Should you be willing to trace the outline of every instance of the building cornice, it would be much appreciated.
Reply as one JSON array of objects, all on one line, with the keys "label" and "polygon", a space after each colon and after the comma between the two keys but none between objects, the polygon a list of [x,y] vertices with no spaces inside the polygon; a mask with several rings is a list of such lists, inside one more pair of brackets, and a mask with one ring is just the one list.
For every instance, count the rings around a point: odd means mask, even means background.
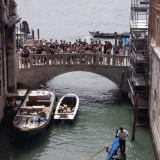
[{"label": "building cornice", "polygon": [[19,22],[21,19],[21,17],[16,17],[14,18],[7,23],[6,25],[8,25],[10,27],[15,24]]}]

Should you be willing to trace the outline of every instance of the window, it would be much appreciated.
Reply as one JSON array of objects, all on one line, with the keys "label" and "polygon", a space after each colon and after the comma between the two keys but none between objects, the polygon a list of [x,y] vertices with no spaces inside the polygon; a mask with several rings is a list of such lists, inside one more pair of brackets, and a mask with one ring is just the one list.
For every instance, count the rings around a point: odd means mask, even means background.
[{"label": "window", "polygon": [[5,5],[7,5],[7,0],[4,0]]}]

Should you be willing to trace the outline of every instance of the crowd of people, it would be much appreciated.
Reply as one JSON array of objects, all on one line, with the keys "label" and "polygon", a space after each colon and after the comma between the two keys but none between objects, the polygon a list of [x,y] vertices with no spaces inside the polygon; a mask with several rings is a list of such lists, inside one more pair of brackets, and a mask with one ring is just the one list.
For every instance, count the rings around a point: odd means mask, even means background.
[{"label": "crowd of people", "polygon": [[85,39],[83,42],[81,39],[77,40],[73,43],[69,42],[67,42],[64,40],[60,40],[60,42],[59,42],[56,40],[54,41],[53,42],[51,38],[49,42],[44,42],[41,40],[39,40],[39,42],[31,46],[29,44],[27,45],[22,45],[18,48],[17,49],[17,56],[24,57],[29,57],[31,53],[32,54],[57,54],[76,53],[88,53],[105,54],[109,55],[111,54],[115,54],[124,55],[125,53],[123,49],[123,45],[121,40],[119,38],[119,40],[118,44],[111,45],[113,44],[109,41],[104,41],[104,43],[103,44],[100,40],[98,41],[93,41],[93,39],[90,39],[90,41],[88,44]]}]

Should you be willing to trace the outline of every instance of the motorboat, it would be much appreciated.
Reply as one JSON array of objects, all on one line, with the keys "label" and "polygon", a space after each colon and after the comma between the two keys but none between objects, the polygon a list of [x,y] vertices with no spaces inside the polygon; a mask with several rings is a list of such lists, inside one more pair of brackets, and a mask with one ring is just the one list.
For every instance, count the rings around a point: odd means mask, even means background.
[{"label": "motorboat", "polygon": [[74,120],[78,110],[79,104],[79,97],[75,94],[67,94],[65,95],[61,98],[60,99],[56,107],[54,115],[54,120],[59,123],[59,122],[63,121],[67,121],[72,123]]},{"label": "motorboat", "polygon": [[89,31],[90,34],[94,37],[104,38],[108,38],[112,39],[116,37],[116,36],[120,38],[129,38],[130,36],[130,32],[126,32],[119,34],[115,32],[116,33],[104,33],[99,31],[93,32]]},{"label": "motorboat", "polygon": [[34,136],[43,132],[49,124],[51,120],[51,118],[53,114],[55,105],[56,97],[55,93],[51,91],[43,89],[39,89],[37,90],[31,90],[26,97],[26,98],[20,107],[14,119],[13,120],[13,127],[15,131],[15,136],[18,137],[29,138]]}]

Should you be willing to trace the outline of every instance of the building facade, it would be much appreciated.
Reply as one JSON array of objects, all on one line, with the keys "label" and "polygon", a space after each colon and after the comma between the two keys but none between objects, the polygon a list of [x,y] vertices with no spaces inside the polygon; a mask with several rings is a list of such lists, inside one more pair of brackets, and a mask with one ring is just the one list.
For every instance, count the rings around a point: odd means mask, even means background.
[{"label": "building facade", "polygon": [[15,64],[16,58],[16,46],[15,31],[15,27],[16,23],[20,21],[20,19],[21,19],[17,13],[17,3],[14,1],[16,0],[0,0],[0,122],[2,121],[4,114],[4,110],[6,103],[6,99],[8,92],[16,92],[17,87],[16,74],[16,62]]},{"label": "building facade", "polygon": [[150,10],[149,29],[149,38],[150,42],[149,46],[150,60],[150,105],[149,103],[150,107],[149,113],[150,117],[150,124],[153,136],[155,147],[157,151],[157,156],[159,160],[160,158],[160,126],[159,128],[160,120],[160,1],[158,0],[151,0],[150,3]]}]

